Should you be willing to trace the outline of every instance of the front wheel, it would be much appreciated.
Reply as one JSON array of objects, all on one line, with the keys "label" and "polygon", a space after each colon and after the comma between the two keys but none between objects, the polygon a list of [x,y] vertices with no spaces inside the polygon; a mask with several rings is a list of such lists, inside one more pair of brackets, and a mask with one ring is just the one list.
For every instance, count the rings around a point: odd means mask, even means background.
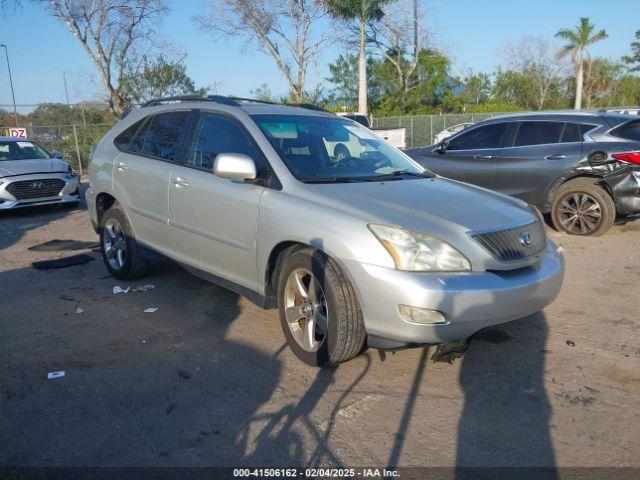
[{"label": "front wheel", "polygon": [[614,223],[616,215],[615,203],[609,194],[591,179],[576,179],[563,184],[559,189],[552,204],[551,214],[554,227],[560,231],[575,235],[589,235],[598,236],[607,232]]},{"label": "front wheel", "polygon": [[301,249],[293,253],[286,259],[280,272],[278,283],[279,312],[282,329],[290,348],[299,359],[312,366],[325,366],[336,365],[357,356],[362,349],[365,339],[365,333],[363,317],[352,286],[336,263],[321,252],[311,249]]}]

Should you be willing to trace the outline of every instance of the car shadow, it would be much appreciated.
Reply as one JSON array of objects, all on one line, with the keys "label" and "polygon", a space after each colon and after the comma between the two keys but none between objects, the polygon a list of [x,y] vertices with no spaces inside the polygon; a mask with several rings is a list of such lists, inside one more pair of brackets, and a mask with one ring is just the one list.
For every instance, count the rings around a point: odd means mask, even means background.
[{"label": "car shadow", "polygon": [[47,205],[28,207],[24,207],[13,210],[0,210],[0,251],[5,249],[16,243],[29,231],[62,219],[78,210],[86,210],[85,193],[88,187],[87,183],[80,185],[80,201],[78,205],[73,207],[67,207],[63,205]]}]

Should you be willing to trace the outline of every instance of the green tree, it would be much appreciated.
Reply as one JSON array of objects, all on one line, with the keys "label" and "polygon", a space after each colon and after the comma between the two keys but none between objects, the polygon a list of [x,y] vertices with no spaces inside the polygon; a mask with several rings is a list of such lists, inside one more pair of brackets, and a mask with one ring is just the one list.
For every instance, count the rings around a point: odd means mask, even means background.
[{"label": "green tree", "polygon": [[588,17],[582,17],[579,24],[573,29],[562,29],[556,33],[556,37],[567,41],[567,43],[559,52],[559,57],[563,57],[570,54],[576,67],[576,91],[574,109],[580,109],[582,105],[582,99],[584,75],[584,68],[585,60],[591,63],[588,47],[599,41],[606,39],[608,35],[603,29],[595,33],[595,27],[590,21]]},{"label": "green tree", "polygon": [[367,91],[366,35],[366,30],[367,22],[382,18],[383,12],[381,7],[390,0],[326,0],[326,5],[329,12],[336,17],[345,20],[356,20],[358,23],[360,36],[359,41],[358,98],[359,112],[366,115],[368,110]]},{"label": "green tree", "polygon": [[632,53],[630,56],[623,56],[622,61],[629,65],[631,71],[640,71],[640,30],[637,30],[635,33],[636,40],[631,43],[631,47]]},{"label": "green tree", "polygon": [[205,95],[208,88],[196,88],[193,80],[187,75],[186,66],[179,61],[168,61],[162,58],[153,59],[149,60],[146,56],[135,68],[129,65],[121,80],[119,91],[128,106],[143,103],[152,99],[157,98],[181,95]]}]

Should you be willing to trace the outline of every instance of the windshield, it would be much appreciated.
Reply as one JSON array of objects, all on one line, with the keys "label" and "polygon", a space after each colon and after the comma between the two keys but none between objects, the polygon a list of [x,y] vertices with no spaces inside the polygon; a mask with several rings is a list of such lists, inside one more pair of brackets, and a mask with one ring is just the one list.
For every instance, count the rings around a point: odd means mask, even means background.
[{"label": "windshield", "polygon": [[40,146],[30,141],[0,141],[0,161],[8,161],[32,159],[47,159],[51,158],[50,154]]},{"label": "windshield", "polygon": [[253,115],[254,119],[294,176],[307,183],[374,181],[386,179],[400,180],[425,176],[425,170],[416,164],[374,135],[371,131],[352,121],[346,119],[308,116],[264,115]]}]

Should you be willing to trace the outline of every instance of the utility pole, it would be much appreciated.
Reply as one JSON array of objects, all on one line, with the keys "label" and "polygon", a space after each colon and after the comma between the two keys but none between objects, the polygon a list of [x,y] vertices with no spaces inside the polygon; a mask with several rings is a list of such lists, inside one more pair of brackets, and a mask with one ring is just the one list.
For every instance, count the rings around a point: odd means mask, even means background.
[{"label": "utility pole", "polygon": [[67,105],[70,106],[69,96],[66,75],[67,71],[63,71],[63,78],[65,90],[66,100]]},{"label": "utility pole", "polygon": [[12,97],[14,110],[14,117],[15,127],[18,127],[17,109],[16,104],[11,72],[7,46],[4,44],[0,44],[0,47],[4,48],[9,77]]}]

